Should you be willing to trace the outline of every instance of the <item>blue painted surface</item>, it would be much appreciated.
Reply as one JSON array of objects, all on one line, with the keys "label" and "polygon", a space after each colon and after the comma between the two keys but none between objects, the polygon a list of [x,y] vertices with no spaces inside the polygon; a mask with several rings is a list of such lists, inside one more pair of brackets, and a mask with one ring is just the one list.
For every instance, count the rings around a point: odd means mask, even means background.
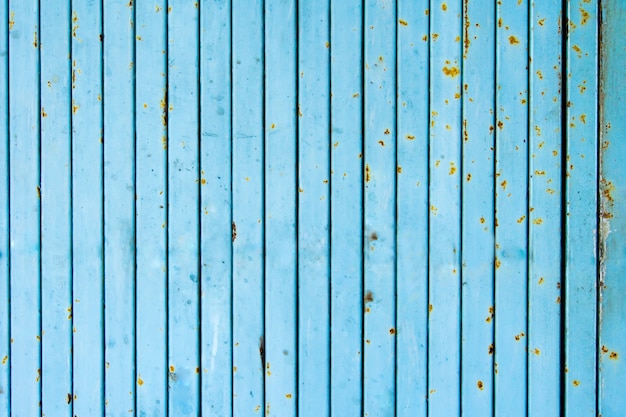
[{"label": "blue painted surface", "polygon": [[625,9],[619,1],[580,0],[535,2],[357,1],[266,0],[251,3],[239,0],[73,1],[46,2],[0,0],[0,415],[80,416],[127,415],[294,416],[621,415],[623,409],[624,297],[625,228],[622,106]]}]

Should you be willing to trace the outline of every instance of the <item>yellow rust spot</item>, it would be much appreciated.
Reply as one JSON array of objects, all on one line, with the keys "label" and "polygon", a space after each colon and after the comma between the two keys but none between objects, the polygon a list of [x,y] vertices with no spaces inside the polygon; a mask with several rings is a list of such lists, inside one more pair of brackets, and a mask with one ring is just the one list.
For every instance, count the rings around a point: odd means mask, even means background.
[{"label": "yellow rust spot", "polygon": [[80,107],[79,105],[78,105],[74,102],[73,101],[72,110],[73,114],[76,114]]},{"label": "yellow rust spot", "polygon": [[538,23],[540,26],[544,26],[545,22],[545,18],[543,18],[539,20]]},{"label": "yellow rust spot", "polygon": [[585,10],[581,8],[580,7],[581,19],[581,25],[585,25],[589,20],[590,18],[590,14]]},{"label": "yellow rust spot", "polygon": [[477,382],[477,386],[479,390],[483,390],[483,382],[479,380]]},{"label": "yellow rust spot", "polygon": [[458,67],[452,67],[444,66],[442,69],[442,70],[445,75],[453,78],[459,75],[460,73],[460,71]]},{"label": "yellow rust spot", "polygon": [[438,210],[436,206],[432,205],[430,207],[430,211],[431,211],[433,215],[437,215],[437,210]]},{"label": "yellow rust spot", "polygon": [[157,13],[162,11],[162,7],[159,7],[158,5],[156,6],[155,7],[155,12],[157,12]]},{"label": "yellow rust spot", "polygon": [[291,399],[292,398],[292,394],[289,393],[284,396],[288,399]]},{"label": "yellow rust spot", "polygon": [[15,13],[12,11],[11,10],[8,24],[9,30],[10,32],[13,28],[15,22],[14,21]]},{"label": "yellow rust spot", "polygon": [[382,146],[384,147],[385,145],[384,141],[380,140],[377,142]]},{"label": "yellow rust spot", "polygon": [[468,182],[471,181],[472,176],[471,173],[468,173],[466,177],[466,179]]},{"label": "yellow rust spot", "polygon": [[612,351],[609,356],[609,358],[613,360],[617,360],[619,357],[618,353],[614,351]]},{"label": "yellow rust spot", "polygon": [[368,182],[371,180],[370,169],[368,164],[366,164],[365,167],[365,181]]},{"label": "yellow rust spot", "polygon": [[330,42],[325,42],[325,47],[328,48],[330,47]]},{"label": "yellow rust spot", "polygon": [[507,185],[507,181],[505,180],[500,183],[500,184],[503,189],[506,189]]},{"label": "yellow rust spot", "polygon": [[41,115],[43,118],[47,117],[47,113],[45,111],[43,106],[41,109]]},{"label": "yellow rust spot", "polygon": [[513,36],[511,36],[507,39],[509,39],[509,43],[512,45],[519,44],[520,42],[517,37]]},{"label": "yellow rust spot", "polygon": [[2,365],[6,365],[8,361],[8,357],[9,356],[5,355],[2,360]]},{"label": "yellow rust spot", "polygon": [[578,386],[580,385],[580,381],[578,380],[574,380],[573,379],[572,384],[577,387]]},{"label": "yellow rust spot", "polygon": [[397,166],[397,173],[400,174],[402,173],[402,168],[401,166]]},{"label": "yellow rust spot", "polygon": [[573,45],[572,48],[577,54],[577,55],[579,58],[582,57],[582,51],[579,46],[575,45]]},{"label": "yellow rust spot", "polygon": [[169,371],[171,372],[175,372],[175,366],[171,365],[169,367]]},{"label": "yellow rust spot", "polygon": [[408,26],[408,22],[406,20],[400,19],[399,20],[400,25],[404,26]]},{"label": "yellow rust spot", "polygon": [[518,341],[523,337],[525,336],[524,332],[522,332],[519,334],[514,336],[515,340]]},{"label": "yellow rust spot", "polygon": [[434,309],[433,305],[431,304],[429,304],[429,313],[433,311]]},{"label": "yellow rust spot", "polygon": [[533,220],[533,223],[536,225],[541,225],[543,221],[541,218],[537,218]]},{"label": "yellow rust spot", "polygon": [[541,176],[545,175],[545,171],[541,170],[535,170],[535,175],[540,176]]},{"label": "yellow rust spot", "polygon": [[447,4],[445,3],[444,2],[441,6],[441,7],[443,11],[447,11]]},{"label": "yellow rust spot", "polygon": [[497,257],[495,260],[495,265],[496,269],[499,269],[500,265],[501,267],[501,262]]},{"label": "yellow rust spot", "polygon": [[139,375],[137,382],[138,385],[141,386],[145,383],[144,382],[143,380]]},{"label": "yellow rust spot", "polygon": [[37,32],[34,32],[34,36],[33,45],[36,49],[39,45],[38,40]]},{"label": "yellow rust spot", "polygon": [[536,73],[539,79],[543,79],[543,75],[541,70],[537,70]]},{"label": "yellow rust spot", "polygon": [[486,221],[484,217],[481,217],[479,221],[480,221],[481,224],[484,224]]},{"label": "yellow rust spot", "polygon": [[499,120],[497,123],[498,128],[502,130],[504,125],[502,121]]},{"label": "yellow rust spot", "polygon": [[540,277],[538,281],[538,285],[542,285],[544,282],[544,278],[542,277]]},{"label": "yellow rust spot", "polygon": [[534,354],[538,356],[539,356],[541,352],[540,351],[538,348],[535,348],[533,351]]},{"label": "yellow rust spot", "polygon": [[391,335],[395,335],[396,333],[396,332],[395,328],[390,328],[389,330],[389,334]]},{"label": "yellow rust spot", "polygon": [[261,407],[262,406],[258,405],[256,406],[254,411],[258,413],[260,411]]},{"label": "yellow rust spot", "polygon": [[414,140],[415,138],[415,136],[413,135],[406,135],[406,139],[410,140]]},{"label": "yellow rust spot", "polygon": [[351,96],[354,98],[360,97],[358,96],[361,95],[357,92],[358,93],[355,93]]},{"label": "yellow rust spot", "polygon": [[276,126],[273,122],[270,127],[272,128],[270,129],[275,129]]},{"label": "yellow rust spot", "polygon": [[455,174],[456,170],[456,168],[453,162],[450,162],[450,166],[449,175],[451,175]]},{"label": "yellow rust spot", "polygon": [[387,129],[389,128],[385,129],[384,133],[385,135],[389,135],[391,133],[389,129]]},{"label": "yellow rust spot", "polygon": [[166,136],[162,136],[161,140],[162,146],[164,150],[167,149],[168,145],[168,141]]},{"label": "yellow rust spot", "polygon": [[524,215],[520,217],[517,221],[518,224],[520,224],[525,220],[526,216]]}]

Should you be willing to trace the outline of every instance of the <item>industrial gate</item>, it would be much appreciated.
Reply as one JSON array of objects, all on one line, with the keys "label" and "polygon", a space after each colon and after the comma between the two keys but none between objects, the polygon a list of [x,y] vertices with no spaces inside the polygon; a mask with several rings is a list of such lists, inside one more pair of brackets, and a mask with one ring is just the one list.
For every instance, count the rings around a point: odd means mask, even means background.
[{"label": "industrial gate", "polygon": [[434,416],[623,416],[626,408],[626,279],[626,118],[624,114],[626,8],[621,0],[365,0],[0,0],[0,415],[5,416]]}]

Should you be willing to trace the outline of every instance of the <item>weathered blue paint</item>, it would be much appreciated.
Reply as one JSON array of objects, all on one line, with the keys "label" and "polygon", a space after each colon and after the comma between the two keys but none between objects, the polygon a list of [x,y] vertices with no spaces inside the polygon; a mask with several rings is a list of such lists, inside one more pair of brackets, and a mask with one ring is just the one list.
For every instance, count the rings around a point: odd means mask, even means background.
[{"label": "weathered blue paint", "polygon": [[[596,415],[597,382],[596,377],[597,345],[597,274],[598,220],[597,216],[598,168],[598,91],[598,2],[593,0],[568,1],[568,23],[565,54],[567,72],[565,88],[566,98],[566,132],[565,199],[565,237],[564,326],[564,382],[563,386],[565,413],[572,416],[583,416]],[[579,54],[576,49],[586,52]]]},{"label": "weathered blue paint", "polygon": [[0,5],[0,392],[0,412],[6,415],[10,415],[10,397],[11,393],[10,372],[10,288],[9,262],[10,250],[9,213],[9,149],[8,96],[8,0],[1,0]]},{"label": "weathered blue paint", "polygon": [[73,1],[0,1],[0,414],[49,416],[258,415],[411,416],[620,415],[623,409],[623,340],[624,197],[622,90],[625,9],[616,0],[525,1],[496,2],[425,0],[413,1],[268,0],[250,3],[239,0]]},{"label": "weathered blue paint", "polygon": [[137,414],[141,416],[163,415],[167,414],[167,330],[167,145],[167,56],[166,52],[167,18],[165,1],[152,3],[138,2],[135,6],[135,108],[135,182],[136,204],[135,208],[136,246],[136,330],[136,384],[134,388]]},{"label": "weathered blue paint", "polygon": [[363,154],[365,167],[364,172],[363,240],[365,305],[363,328],[364,343],[363,348],[364,361],[363,370],[363,415],[392,415],[395,407],[395,349],[396,327],[395,307],[396,289],[395,275],[396,265],[396,169],[396,34],[397,6],[395,1],[376,1],[365,1],[364,14],[364,67]]},{"label": "weathered blue paint", "polygon": [[265,259],[265,386],[265,416],[297,416],[297,404],[294,395],[297,391],[296,380],[297,342],[296,338],[297,320],[296,312],[297,276],[297,206],[296,201],[297,172],[296,168],[297,148],[297,106],[296,45],[291,41],[296,35],[297,8],[295,0],[268,0],[265,4],[265,119],[264,123],[265,139]]},{"label": "weathered blue paint", "polygon": [[104,317],[105,345],[105,410],[107,415],[122,415],[135,407],[135,204],[135,112],[134,23],[134,8],[125,0],[103,2],[104,48],[103,52],[104,98],[104,198],[104,252],[105,268],[104,295],[105,313]]},{"label": "weathered blue paint", "polygon": [[[41,277],[42,303],[41,307],[42,321],[42,379],[41,414],[72,417],[71,393],[72,389],[72,244],[71,178],[71,62],[68,58],[71,45],[70,29],[71,25],[70,2],[53,2],[41,3],[41,15],[52,17],[50,23],[41,25],[40,47],[41,67],[40,81],[41,103]],[[54,87],[48,84],[48,80],[57,80]]]},{"label": "weathered blue paint", "polygon": [[41,301],[40,204],[40,151],[39,38],[38,1],[9,1],[9,62],[8,109],[9,147],[9,170],[10,294],[10,339],[11,393],[11,414],[16,415],[35,415],[40,413],[41,377]]},{"label": "weathered blue paint", "polygon": [[[601,2],[601,26],[599,105],[599,189],[600,193],[599,216],[599,322],[598,407],[597,414],[605,416],[616,416],[622,413],[626,404],[626,387],[623,382],[623,376],[626,372],[624,361],[626,354],[626,339],[624,335],[624,322],[626,315],[626,282],[623,277],[626,269],[626,166],[623,159],[626,154],[626,143],[623,138],[626,131],[626,120],[623,113],[624,99],[623,94],[623,85],[626,75],[626,70],[623,65],[626,34],[626,8],[623,2],[608,0]],[[581,55],[589,52],[581,48]]]},{"label": "weathered blue paint", "polygon": [[495,385],[495,415],[522,416],[527,414],[527,330],[528,214],[528,92],[528,2],[524,0],[520,2],[503,2],[496,7],[496,86],[495,109],[496,123],[494,196],[495,195],[495,353],[494,361]]},{"label": "weathered blue paint", "polygon": [[263,82],[264,54],[263,2],[256,2],[253,6],[242,0],[233,0],[232,11],[232,158],[232,181],[233,309],[233,415],[251,415],[264,412],[264,379],[265,357],[264,324],[264,214],[265,210],[264,199],[264,120],[263,116],[264,94]]},{"label": "weathered blue paint", "polygon": [[199,211],[200,172],[198,135],[200,126],[199,115],[199,90],[198,86],[199,68],[199,8],[191,1],[177,0],[168,2],[167,122],[168,126],[167,150],[168,154],[168,214],[167,218],[168,240],[168,365],[169,390],[168,411],[170,415],[186,416],[198,415],[200,408],[199,384],[200,372],[200,343],[198,327],[199,313],[200,248]]},{"label": "weathered blue paint", "polygon": [[330,376],[330,214],[330,113],[329,109],[330,91],[330,32],[329,28],[330,2],[326,0],[313,2],[300,0],[298,4],[298,142],[298,230],[298,396],[298,415],[302,417],[322,415],[329,415]]},{"label": "weathered blue paint", "polygon": [[430,7],[427,0],[412,2],[399,2],[397,6],[397,81],[396,126],[397,138],[396,241],[397,245],[396,288],[396,412],[398,416],[425,416],[427,408],[428,255],[428,195],[429,97],[428,93],[429,61],[429,16],[425,12]]},{"label": "weathered blue paint", "polygon": [[463,22],[463,65],[461,69],[463,106],[462,133],[462,237],[462,295],[461,394],[463,414],[469,415],[493,415],[494,376],[493,372],[494,354],[494,318],[495,314],[494,293],[494,246],[494,175],[495,115],[494,111],[495,75],[495,3],[469,1],[465,3]]},{"label": "weathered blue paint", "polygon": [[230,1],[200,2],[200,80],[201,136],[200,140],[201,198],[201,239],[201,340],[201,399],[202,415],[211,416],[232,415],[232,340],[231,301],[232,241],[231,148],[231,36]]},{"label": "weathered blue paint", "polygon": [[558,415],[560,410],[561,346],[561,327],[562,274],[560,237],[562,224],[562,147],[561,40],[562,22],[561,1],[530,2],[529,21],[529,57],[529,93],[527,106],[529,110],[529,148],[528,176],[529,180],[528,217],[528,336],[528,414],[532,416],[549,415]]},{"label": "weathered blue paint", "polygon": [[363,306],[362,277],[362,194],[363,167],[362,128],[363,92],[362,77],[362,29],[363,9],[360,1],[332,1],[331,6],[330,28],[331,80],[330,110],[331,114],[330,194],[331,216],[331,282],[330,295],[331,363],[330,410],[332,416],[362,415],[362,311]]}]

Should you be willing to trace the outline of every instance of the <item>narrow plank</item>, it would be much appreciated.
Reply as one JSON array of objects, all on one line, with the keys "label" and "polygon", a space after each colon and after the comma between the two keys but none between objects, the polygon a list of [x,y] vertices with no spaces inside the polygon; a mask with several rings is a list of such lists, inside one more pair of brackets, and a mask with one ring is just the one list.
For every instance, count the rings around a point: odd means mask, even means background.
[{"label": "narrow plank", "polygon": [[[626,296],[626,283],[622,277],[626,268],[626,166],[623,161],[626,150],[626,143],[623,139],[626,129],[626,121],[623,116],[624,98],[622,94],[626,72],[623,65],[626,34],[626,9],[623,2],[611,0],[601,2],[602,25],[601,30],[600,93],[599,98],[600,120],[600,171],[599,280],[600,301],[599,310],[599,362],[598,415],[611,416],[620,415],[626,406],[626,387],[623,382],[623,376],[626,372],[623,358],[626,354],[626,339],[623,332],[623,326],[626,309],[623,301]],[[592,83],[588,88],[595,89]],[[581,49],[581,53],[588,52]]]},{"label": "narrow plank", "polygon": [[362,55],[363,51],[362,34],[362,1],[331,1],[330,33],[331,73],[332,92],[330,101],[331,123],[331,161],[330,197],[332,225],[331,230],[331,280],[330,309],[332,313],[330,319],[331,337],[330,358],[330,411],[332,416],[362,415],[362,299],[362,237],[362,182],[363,178],[362,151],[362,99],[363,95],[362,80]]},{"label": "narrow plank", "polygon": [[463,110],[462,211],[462,334],[461,405],[464,415],[493,415],[493,370],[494,332],[493,324],[494,312],[494,167],[495,27],[495,3],[467,1],[463,13],[463,65],[462,69],[463,87]]},{"label": "narrow plank", "polygon": [[136,128],[136,296],[136,407],[138,415],[167,415],[167,252],[167,124],[167,66],[166,43],[167,17],[165,0],[154,2],[136,2],[135,7],[136,22],[135,37],[136,96],[135,100]]},{"label": "narrow plank", "polygon": [[296,213],[296,183],[297,179],[296,162],[296,86],[297,80],[296,57],[296,26],[297,12],[295,0],[268,0],[265,4],[265,92],[265,244],[267,249],[265,259],[265,415],[296,416],[297,411],[296,392],[296,327],[297,262]]},{"label": "narrow plank", "polygon": [[527,405],[527,338],[528,240],[527,236],[528,226],[528,134],[528,1],[498,3],[496,10],[497,25],[496,34],[496,127],[495,206],[496,210],[495,227],[495,364],[495,415],[520,416],[526,415]]},{"label": "narrow plank", "polygon": [[304,417],[330,414],[330,251],[330,134],[330,114],[329,110],[330,94],[330,1],[325,0],[317,2],[300,1],[298,5],[298,113],[299,117],[298,144],[298,359],[298,415]]},{"label": "narrow plank", "polygon": [[198,415],[200,410],[199,383],[200,376],[199,283],[199,241],[199,190],[200,186],[199,149],[199,12],[198,3],[185,0],[168,1],[168,93],[167,112],[168,134],[168,291],[168,337],[169,389],[168,414],[180,416]]},{"label": "narrow plank", "polygon": [[200,69],[201,143],[200,157],[201,171],[201,333],[201,383],[202,415],[219,416],[232,414],[232,323],[231,319],[232,271],[231,166],[231,7],[230,1],[215,1],[200,3],[200,56],[202,64]]},{"label": "narrow plank", "polygon": [[10,415],[10,398],[11,394],[10,379],[10,306],[9,302],[10,296],[10,280],[9,269],[10,257],[9,234],[9,163],[8,82],[8,0],[1,0],[0,5],[0,203],[0,346],[0,413]]},{"label": "narrow plank", "polygon": [[398,2],[397,41],[397,166],[397,283],[396,416],[427,416],[428,278],[428,212],[429,82],[429,14],[425,12],[429,7],[429,1],[422,0],[414,2]]},{"label": "narrow plank", "polygon": [[364,319],[363,411],[364,415],[389,415],[394,413],[395,405],[396,269],[396,225],[395,221],[396,207],[396,177],[397,173],[396,148],[396,2],[366,1],[364,8],[364,106],[364,161],[365,165],[363,241],[364,247]]},{"label": "narrow plank", "polygon": [[461,268],[460,262],[461,244],[460,236],[461,170],[461,42],[462,31],[461,22],[462,10],[460,4],[432,1],[430,13],[430,115],[429,232],[429,306],[428,367],[428,415],[458,415],[460,411],[460,362]]},{"label": "narrow plank", "polygon": [[10,258],[10,296],[11,380],[11,414],[16,415],[39,415],[41,395],[41,333],[40,310],[41,306],[40,231],[40,152],[39,40],[38,1],[10,1],[9,6],[9,132],[9,200],[10,224],[9,228],[11,249]]},{"label": "narrow plank", "polygon": [[567,157],[565,184],[565,252],[564,313],[565,317],[564,352],[565,363],[564,386],[564,413],[569,416],[581,416],[596,415],[597,385],[596,371],[597,349],[597,253],[598,135],[597,129],[598,123],[597,93],[598,77],[598,2],[593,0],[568,1],[567,19],[568,23],[565,58],[568,69],[565,88],[567,105],[565,117],[567,121],[566,145]]},{"label": "narrow plank", "polygon": [[134,409],[135,401],[135,284],[135,196],[134,177],[135,173],[134,72],[134,7],[126,0],[116,0],[103,3],[104,45],[103,57],[104,87],[104,245],[105,271],[105,402],[107,415],[120,415]]},{"label": "narrow plank", "polygon": [[557,242],[561,242],[562,160],[561,76],[562,72],[561,60],[562,46],[561,40],[562,4],[560,0],[530,3],[529,22],[530,42],[529,46],[532,59],[529,64],[529,148],[532,156],[529,160],[529,174],[528,255],[529,259],[528,308],[528,416],[559,415],[561,402],[560,378],[561,379],[561,247]]},{"label": "narrow plank", "polygon": [[68,58],[71,46],[70,25],[70,1],[41,3],[41,15],[46,17],[41,27],[41,76],[40,80],[41,102],[41,182],[42,204],[41,210],[42,248],[42,298],[41,315],[43,340],[42,347],[42,415],[72,416],[71,396],[72,390],[72,278],[71,161],[71,62]]},{"label": "narrow plank", "polygon": [[74,416],[102,416],[104,412],[104,392],[103,283],[103,177],[102,54],[102,11],[100,3],[88,3],[74,0],[72,4],[72,160],[73,284],[73,395],[72,402]]},{"label": "narrow plank", "polygon": [[235,0],[232,4],[232,71],[233,75],[232,102],[232,187],[233,302],[233,415],[250,415],[255,412],[262,413],[264,405],[264,370],[265,364],[264,319],[264,156],[263,110],[264,100],[263,80],[264,54],[263,2],[256,3],[254,7],[242,0]]}]

